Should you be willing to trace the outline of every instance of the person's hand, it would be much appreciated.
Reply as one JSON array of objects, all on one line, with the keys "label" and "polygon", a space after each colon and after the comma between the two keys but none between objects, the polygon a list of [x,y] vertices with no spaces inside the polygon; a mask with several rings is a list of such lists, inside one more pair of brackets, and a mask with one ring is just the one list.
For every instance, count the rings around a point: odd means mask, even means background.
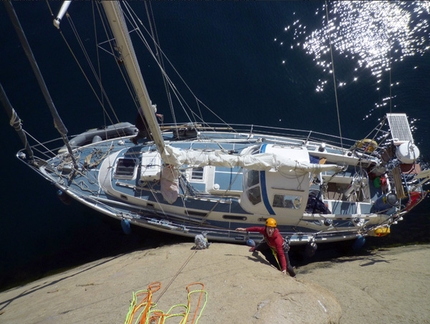
[{"label": "person's hand", "polygon": [[244,228],[236,228],[236,232],[237,231],[243,232],[247,230]]},{"label": "person's hand", "polygon": [[282,273],[285,274],[287,273],[286,270],[282,270]]}]

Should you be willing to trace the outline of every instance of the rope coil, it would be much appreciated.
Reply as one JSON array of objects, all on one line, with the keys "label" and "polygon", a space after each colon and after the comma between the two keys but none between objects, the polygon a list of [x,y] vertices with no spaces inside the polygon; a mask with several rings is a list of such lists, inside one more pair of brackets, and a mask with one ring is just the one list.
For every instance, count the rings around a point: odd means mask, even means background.
[{"label": "rope coil", "polygon": [[[193,324],[198,322],[202,314],[207,302],[207,293],[204,289],[204,284],[199,282],[192,283],[186,286],[187,294],[187,304],[179,304],[173,305],[166,313],[156,308],[157,304],[153,300],[153,293],[157,292],[161,287],[161,282],[154,282],[149,284],[146,290],[141,290],[134,292],[124,324],[164,324],[169,319],[175,317],[182,317],[182,320],[178,323],[183,324],[190,323]],[[194,294],[198,294],[195,308],[192,310],[191,300]],[[199,286],[201,289],[192,289],[193,286]],[[191,318],[190,313],[193,317],[189,323],[188,319]],[[175,311],[178,308],[184,310]],[[140,303],[136,302],[141,298]]]}]

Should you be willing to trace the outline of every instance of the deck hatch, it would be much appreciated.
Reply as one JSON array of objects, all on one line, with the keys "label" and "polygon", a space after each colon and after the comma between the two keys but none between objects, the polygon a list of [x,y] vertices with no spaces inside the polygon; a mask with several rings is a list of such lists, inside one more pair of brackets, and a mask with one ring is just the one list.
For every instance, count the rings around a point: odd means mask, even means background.
[{"label": "deck hatch", "polygon": [[133,179],[135,175],[136,165],[137,164],[135,159],[125,158],[120,158],[122,159],[118,159],[117,164],[115,170],[114,177],[117,179]]}]

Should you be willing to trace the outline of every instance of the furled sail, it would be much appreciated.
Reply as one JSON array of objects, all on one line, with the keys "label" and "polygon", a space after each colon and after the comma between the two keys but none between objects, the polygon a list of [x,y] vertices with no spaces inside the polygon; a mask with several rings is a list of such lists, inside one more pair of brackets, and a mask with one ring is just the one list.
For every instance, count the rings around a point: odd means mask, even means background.
[{"label": "furled sail", "polygon": [[325,171],[342,171],[342,166],[331,164],[317,164],[290,159],[284,156],[271,153],[265,153],[241,155],[233,155],[220,151],[212,151],[208,152],[196,150],[182,150],[166,145],[163,159],[165,163],[178,167],[182,165],[188,165],[192,167],[199,167],[211,165],[216,166],[233,167],[237,166],[258,171],[308,173],[306,172],[319,173]]}]

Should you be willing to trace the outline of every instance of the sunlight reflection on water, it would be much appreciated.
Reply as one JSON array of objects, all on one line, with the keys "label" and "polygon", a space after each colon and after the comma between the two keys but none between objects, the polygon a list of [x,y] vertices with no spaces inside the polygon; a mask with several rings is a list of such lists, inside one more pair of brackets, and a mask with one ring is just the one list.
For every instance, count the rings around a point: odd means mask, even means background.
[{"label": "sunlight reflection on water", "polygon": [[[327,78],[319,77],[316,86],[316,92],[322,92],[330,79],[332,72],[330,42],[334,53],[351,63],[349,72],[336,76],[337,87],[343,87],[351,83],[358,82],[360,73],[368,69],[376,80],[376,91],[381,92],[381,83],[384,73],[388,73],[395,64],[400,64],[406,57],[422,55],[430,50],[429,34],[430,2],[424,1],[335,1],[328,4],[328,15],[324,4],[314,12],[313,21],[315,17],[320,21],[315,29],[310,28],[294,12],[292,18],[293,22],[284,28],[284,33],[290,37],[291,44],[289,48],[293,50],[298,48],[313,56],[313,60]],[[391,98],[395,98],[391,93],[382,95],[380,100],[364,119],[368,118],[374,109],[389,106]],[[285,37],[279,37],[274,40],[281,46],[286,45]],[[391,88],[399,86],[399,82],[392,81],[390,77]],[[414,69],[420,68],[416,65]]]}]

